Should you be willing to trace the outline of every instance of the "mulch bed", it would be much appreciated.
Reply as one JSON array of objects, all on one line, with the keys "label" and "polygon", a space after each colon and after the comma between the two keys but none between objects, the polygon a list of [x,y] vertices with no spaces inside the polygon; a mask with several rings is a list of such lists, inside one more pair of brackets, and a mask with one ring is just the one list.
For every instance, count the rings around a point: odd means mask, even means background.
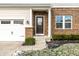
[{"label": "mulch bed", "polygon": [[46,42],[48,46],[48,48],[55,48],[60,46],[61,45],[69,43],[74,43],[72,44],[77,43],[79,43],[79,40],[53,40],[49,42]]}]

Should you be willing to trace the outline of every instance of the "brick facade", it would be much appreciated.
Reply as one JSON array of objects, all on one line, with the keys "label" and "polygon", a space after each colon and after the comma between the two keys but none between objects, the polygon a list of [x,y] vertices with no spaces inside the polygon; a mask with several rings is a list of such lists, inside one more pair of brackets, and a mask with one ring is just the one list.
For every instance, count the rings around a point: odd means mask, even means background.
[{"label": "brick facade", "polygon": [[[51,26],[52,34],[68,34],[66,35],[75,34],[79,34],[79,8],[52,8],[51,11],[51,16],[52,14],[51,19]],[[45,22],[44,20],[45,26],[43,29],[46,29],[44,31],[44,35],[48,35],[48,11],[33,11],[32,15],[33,13],[32,17],[34,18],[32,18],[33,20],[32,24],[33,22],[33,27],[31,28],[26,28],[26,33],[25,33],[27,37],[32,36],[36,35],[35,34],[35,15],[44,15],[45,17]],[[58,15],[71,15],[72,17],[72,29],[57,29],[55,23],[55,16]]]},{"label": "brick facade", "polygon": [[33,28],[31,27],[32,28],[29,27],[27,28],[25,28],[25,37],[32,37],[33,35]]},{"label": "brick facade", "polygon": [[[52,25],[51,23],[52,27],[51,30],[52,28],[52,34],[69,34],[67,35],[72,34],[79,34],[79,8],[52,8],[51,12],[52,10]],[[55,26],[56,26],[55,23],[55,16],[58,15],[71,15],[72,17],[72,29],[56,29]]]}]

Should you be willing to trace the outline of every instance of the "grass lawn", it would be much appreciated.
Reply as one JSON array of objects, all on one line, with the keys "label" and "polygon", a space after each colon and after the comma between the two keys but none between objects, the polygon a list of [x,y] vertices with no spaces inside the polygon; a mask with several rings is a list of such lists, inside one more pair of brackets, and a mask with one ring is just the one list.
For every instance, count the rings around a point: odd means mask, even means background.
[{"label": "grass lawn", "polygon": [[79,43],[67,43],[69,44],[64,44],[56,48],[50,48],[52,49],[47,48],[40,51],[30,51],[22,53],[21,55],[28,56],[79,56]]}]

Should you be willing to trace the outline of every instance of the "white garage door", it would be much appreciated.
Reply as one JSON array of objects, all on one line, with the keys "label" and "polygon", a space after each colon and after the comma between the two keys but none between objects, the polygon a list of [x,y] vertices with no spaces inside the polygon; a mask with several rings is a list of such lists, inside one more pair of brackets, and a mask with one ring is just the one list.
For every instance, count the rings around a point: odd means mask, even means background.
[{"label": "white garage door", "polygon": [[24,23],[23,19],[12,19],[14,20],[8,19],[3,19],[1,20],[0,21],[0,41],[24,41],[24,37],[25,33],[24,24],[22,23]]}]

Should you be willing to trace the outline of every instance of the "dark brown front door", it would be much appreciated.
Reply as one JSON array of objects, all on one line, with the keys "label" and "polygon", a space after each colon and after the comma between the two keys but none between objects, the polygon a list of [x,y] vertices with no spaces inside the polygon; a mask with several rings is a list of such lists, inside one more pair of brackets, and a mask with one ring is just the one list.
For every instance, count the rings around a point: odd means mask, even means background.
[{"label": "dark brown front door", "polygon": [[36,22],[35,20],[36,24],[36,34],[43,34],[43,16],[36,16]]}]

